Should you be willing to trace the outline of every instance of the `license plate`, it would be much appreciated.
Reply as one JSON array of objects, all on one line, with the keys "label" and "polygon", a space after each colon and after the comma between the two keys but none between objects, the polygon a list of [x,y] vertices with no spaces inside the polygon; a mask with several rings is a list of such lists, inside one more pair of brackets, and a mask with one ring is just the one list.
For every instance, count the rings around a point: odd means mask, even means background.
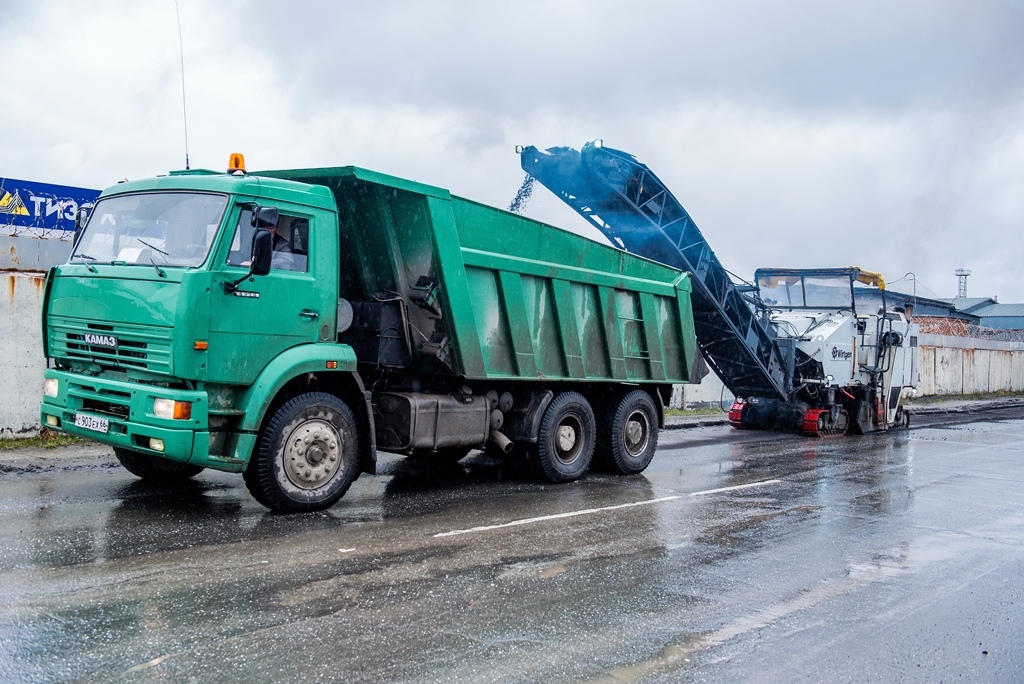
[{"label": "license plate", "polygon": [[74,424],[78,427],[103,433],[108,433],[109,423],[108,419],[84,414],[76,414],[74,418]]}]

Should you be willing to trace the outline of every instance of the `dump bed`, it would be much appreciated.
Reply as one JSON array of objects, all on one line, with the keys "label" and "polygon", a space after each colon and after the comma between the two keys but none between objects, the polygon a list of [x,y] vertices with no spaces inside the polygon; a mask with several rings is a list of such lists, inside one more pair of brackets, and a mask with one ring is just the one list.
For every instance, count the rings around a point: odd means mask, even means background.
[{"label": "dump bed", "polygon": [[[365,346],[354,344],[362,362],[402,365],[420,372],[460,375],[468,379],[518,379],[679,383],[694,380],[698,360],[690,300],[690,279],[686,273],[523,217],[454,196],[446,190],[352,167],[267,172],[271,175],[328,187],[334,193],[339,209],[341,261],[340,296],[356,306],[356,324],[338,338],[358,340],[362,330],[377,324],[379,338],[391,337],[399,351],[387,358],[366,358]],[[381,314],[379,308],[395,303],[393,316]]]}]

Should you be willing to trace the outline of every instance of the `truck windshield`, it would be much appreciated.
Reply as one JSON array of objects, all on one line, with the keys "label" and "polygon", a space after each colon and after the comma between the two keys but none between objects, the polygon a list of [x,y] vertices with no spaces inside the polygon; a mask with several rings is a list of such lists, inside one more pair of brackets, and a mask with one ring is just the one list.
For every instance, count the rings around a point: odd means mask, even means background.
[{"label": "truck windshield", "polygon": [[216,235],[227,203],[227,196],[207,193],[168,192],[164,193],[144,193],[109,197],[98,201],[71,257],[71,262],[78,261],[120,264],[194,267],[203,263]]}]

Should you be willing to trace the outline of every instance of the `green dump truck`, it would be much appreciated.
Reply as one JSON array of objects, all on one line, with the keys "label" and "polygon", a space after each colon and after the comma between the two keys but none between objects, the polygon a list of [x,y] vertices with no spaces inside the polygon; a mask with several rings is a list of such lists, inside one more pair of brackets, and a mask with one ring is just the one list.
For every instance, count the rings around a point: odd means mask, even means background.
[{"label": "green dump truck", "polygon": [[50,271],[46,284],[42,334],[49,363],[41,406],[42,425],[111,445],[121,464],[138,477],[159,481],[190,477],[205,468],[241,473],[257,501],[277,511],[310,511],[332,506],[361,472],[375,473],[378,450],[452,462],[482,448],[529,460],[552,483],[576,480],[594,463],[620,474],[640,473],[651,461],[672,383],[688,382],[700,366],[693,329],[689,275],[517,215],[453,196],[446,190],[354,167],[246,173],[238,161],[226,173],[192,170],[117,185],[104,191],[90,215],[80,215],[79,234],[69,262]]}]

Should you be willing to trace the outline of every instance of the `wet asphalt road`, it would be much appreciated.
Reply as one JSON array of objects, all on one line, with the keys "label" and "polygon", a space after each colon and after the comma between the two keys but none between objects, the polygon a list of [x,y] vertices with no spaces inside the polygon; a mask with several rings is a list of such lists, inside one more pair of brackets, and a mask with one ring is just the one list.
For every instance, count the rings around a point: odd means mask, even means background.
[{"label": "wet asphalt road", "polygon": [[1024,679],[1024,408],[968,416],[919,418],[908,432],[820,441],[787,434],[744,432],[718,427],[664,431],[656,460],[644,475],[626,478],[595,475],[563,487],[540,484],[498,460],[479,453],[450,470],[384,456],[380,476],[360,478],[342,502],[325,514],[270,516],[248,496],[240,477],[208,472],[174,491],[152,489],[118,468],[111,458],[23,465],[0,455],[0,681],[392,682],[1017,681]]}]

